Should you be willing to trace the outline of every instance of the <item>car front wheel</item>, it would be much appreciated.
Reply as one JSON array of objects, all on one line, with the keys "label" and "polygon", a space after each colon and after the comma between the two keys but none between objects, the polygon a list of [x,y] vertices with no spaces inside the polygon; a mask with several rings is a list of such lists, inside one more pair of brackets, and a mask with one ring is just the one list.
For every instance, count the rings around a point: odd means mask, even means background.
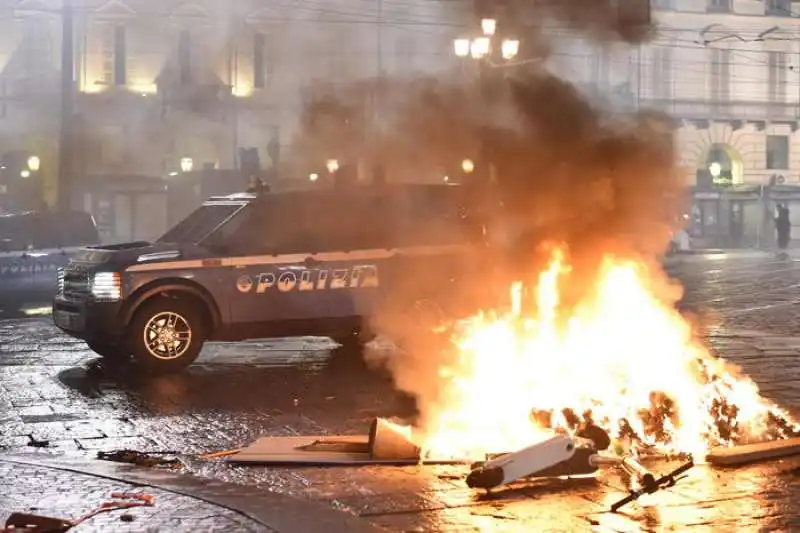
[{"label": "car front wheel", "polygon": [[205,340],[205,326],[202,314],[186,301],[169,298],[161,298],[144,304],[135,315],[129,330],[129,345],[135,361],[146,370],[158,373],[166,373],[179,371],[193,363],[198,356]]}]

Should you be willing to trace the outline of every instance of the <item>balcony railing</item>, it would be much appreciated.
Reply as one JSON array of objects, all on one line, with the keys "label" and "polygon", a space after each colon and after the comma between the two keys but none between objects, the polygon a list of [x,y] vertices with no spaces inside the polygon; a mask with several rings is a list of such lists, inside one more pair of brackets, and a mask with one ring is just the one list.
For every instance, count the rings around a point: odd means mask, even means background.
[{"label": "balcony railing", "polygon": [[761,120],[800,120],[800,106],[795,103],[759,101],[719,101],[697,100],[676,100],[641,99],[640,107],[656,109],[666,113],[676,118],[691,119]]}]

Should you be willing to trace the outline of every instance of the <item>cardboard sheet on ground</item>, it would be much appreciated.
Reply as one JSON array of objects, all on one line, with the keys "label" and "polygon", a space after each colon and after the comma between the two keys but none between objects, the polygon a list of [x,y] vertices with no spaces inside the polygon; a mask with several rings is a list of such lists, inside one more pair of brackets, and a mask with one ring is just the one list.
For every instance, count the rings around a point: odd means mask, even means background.
[{"label": "cardboard sheet on ground", "polygon": [[[373,422],[369,435],[351,436],[311,436],[265,437],[260,438],[236,454],[227,458],[228,462],[234,463],[300,465],[364,465],[373,464],[396,465],[414,465],[420,462],[420,449],[410,441],[402,427],[382,419],[377,419]],[[457,464],[464,461],[426,461],[425,464]]]},{"label": "cardboard sheet on ground", "polygon": [[800,455],[800,437],[786,439],[722,448],[712,449],[705,459],[712,465],[731,466],[770,460],[796,455]]}]

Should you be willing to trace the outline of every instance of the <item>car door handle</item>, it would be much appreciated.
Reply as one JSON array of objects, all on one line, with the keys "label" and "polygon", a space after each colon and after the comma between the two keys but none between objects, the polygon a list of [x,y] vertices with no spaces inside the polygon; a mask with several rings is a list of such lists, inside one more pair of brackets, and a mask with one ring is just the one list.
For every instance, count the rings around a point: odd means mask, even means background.
[{"label": "car door handle", "polygon": [[308,267],[312,267],[319,266],[322,262],[312,257],[307,257],[304,261],[304,265]]}]

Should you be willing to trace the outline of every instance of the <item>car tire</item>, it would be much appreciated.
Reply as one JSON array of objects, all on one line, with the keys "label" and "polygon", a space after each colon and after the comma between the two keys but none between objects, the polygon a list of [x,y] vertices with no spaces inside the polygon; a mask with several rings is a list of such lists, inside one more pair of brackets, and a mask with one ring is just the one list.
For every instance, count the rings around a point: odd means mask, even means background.
[{"label": "car tire", "polygon": [[135,314],[128,333],[128,343],[135,362],[147,371],[155,373],[168,373],[180,371],[193,363],[198,357],[206,338],[206,325],[202,311],[185,300],[169,298],[159,298],[145,303]]},{"label": "car tire", "polygon": [[130,358],[130,354],[125,345],[117,343],[99,342],[96,341],[92,342],[86,342],[89,348],[104,359],[110,362],[118,363],[123,362]]}]

